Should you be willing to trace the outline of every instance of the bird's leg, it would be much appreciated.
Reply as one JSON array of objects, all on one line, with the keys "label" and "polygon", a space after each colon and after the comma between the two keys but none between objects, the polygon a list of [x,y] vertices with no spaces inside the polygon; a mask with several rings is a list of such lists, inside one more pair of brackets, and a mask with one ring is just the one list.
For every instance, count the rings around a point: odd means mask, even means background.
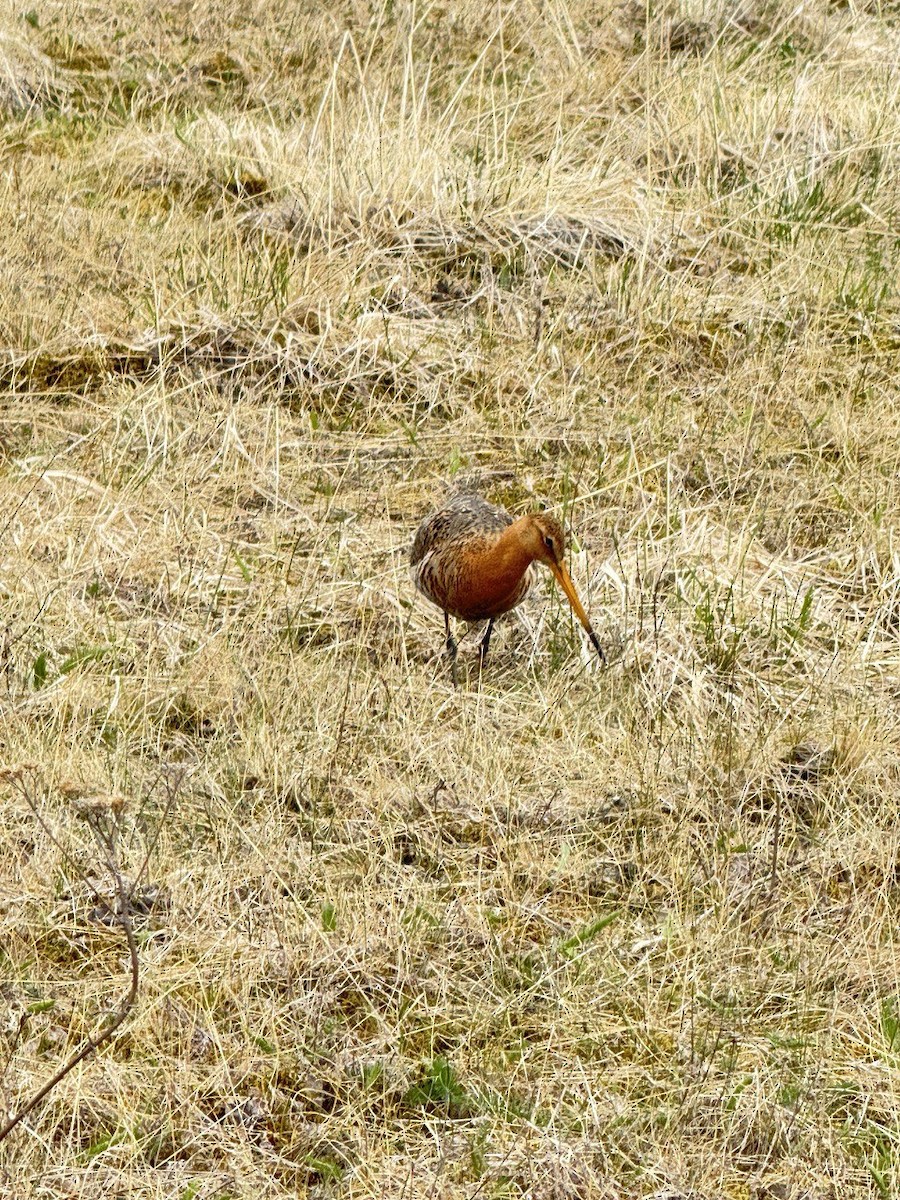
[{"label": "bird's leg", "polygon": [[445,614],[446,647],[450,661],[451,673],[451,677],[454,688],[457,688],[457,672],[456,668],[457,648],[457,643],[451,634],[449,615],[446,611]]},{"label": "bird's leg", "polygon": [[480,643],[479,660],[479,670],[482,669],[486,661],[494,623],[494,618],[490,618],[488,622],[486,630]]}]

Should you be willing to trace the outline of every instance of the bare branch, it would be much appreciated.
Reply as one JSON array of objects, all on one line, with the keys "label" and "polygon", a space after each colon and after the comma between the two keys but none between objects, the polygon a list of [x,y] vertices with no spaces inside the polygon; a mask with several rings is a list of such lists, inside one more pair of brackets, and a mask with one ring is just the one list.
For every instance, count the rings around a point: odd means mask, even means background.
[{"label": "bare branch", "polygon": [[[116,851],[116,837],[121,809],[119,798],[95,798],[79,807],[80,815],[85,819],[100,849],[116,890],[117,901],[114,909],[102,895],[98,897],[124,931],[130,958],[131,974],[129,990],[120,1003],[111,1020],[102,1030],[87,1039],[77,1052],[60,1068],[21,1106],[0,1127],[0,1143],[30,1114],[75,1067],[110,1039],[123,1023],[134,1005],[139,989],[139,956],[133,928],[130,891],[125,886]],[[37,808],[35,797],[36,768],[18,768],[2,773],[2,777],[22,795],[42,826],[50,832]],[[83,880],[90,886],[83,872],[63,847],[63,852]],[[58,846],[59,841],[49,833]]]}]

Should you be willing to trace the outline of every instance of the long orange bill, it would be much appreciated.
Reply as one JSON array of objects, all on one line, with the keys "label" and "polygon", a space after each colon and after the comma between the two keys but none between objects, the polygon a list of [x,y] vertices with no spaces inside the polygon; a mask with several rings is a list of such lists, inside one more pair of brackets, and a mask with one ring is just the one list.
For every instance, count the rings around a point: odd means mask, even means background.
[{"label": "long orange bill", "polygon": [[605,654],[586,614],[581,603],[568,570],[564,563],[550,563],[550,568],[569,601],[570,605],[586,631],[602,662],[606,661]]}]

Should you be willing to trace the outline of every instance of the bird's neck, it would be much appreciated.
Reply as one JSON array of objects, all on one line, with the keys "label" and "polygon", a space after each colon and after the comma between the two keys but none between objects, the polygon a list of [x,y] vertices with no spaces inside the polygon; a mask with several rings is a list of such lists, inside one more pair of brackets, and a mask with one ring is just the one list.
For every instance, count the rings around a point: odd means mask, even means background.
[{"label": "bird's neck", "polygon": [[520,518],[502,532],[497,542],[493,556],[496,574],[508,579],[514,583],[519,580],[534,560],[534,556],[527,549],[522,536],[525,519]]}]

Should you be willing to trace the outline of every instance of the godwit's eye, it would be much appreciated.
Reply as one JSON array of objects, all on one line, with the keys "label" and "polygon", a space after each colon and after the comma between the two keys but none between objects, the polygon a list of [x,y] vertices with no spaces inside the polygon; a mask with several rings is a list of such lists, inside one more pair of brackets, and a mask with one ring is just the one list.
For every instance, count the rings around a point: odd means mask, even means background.
[{"label": "godwit's eye", "polygon": [[543,538],[545,547],[552,552],[556,551],[555,550],[555,546],[553,538],[548,535]]}]

